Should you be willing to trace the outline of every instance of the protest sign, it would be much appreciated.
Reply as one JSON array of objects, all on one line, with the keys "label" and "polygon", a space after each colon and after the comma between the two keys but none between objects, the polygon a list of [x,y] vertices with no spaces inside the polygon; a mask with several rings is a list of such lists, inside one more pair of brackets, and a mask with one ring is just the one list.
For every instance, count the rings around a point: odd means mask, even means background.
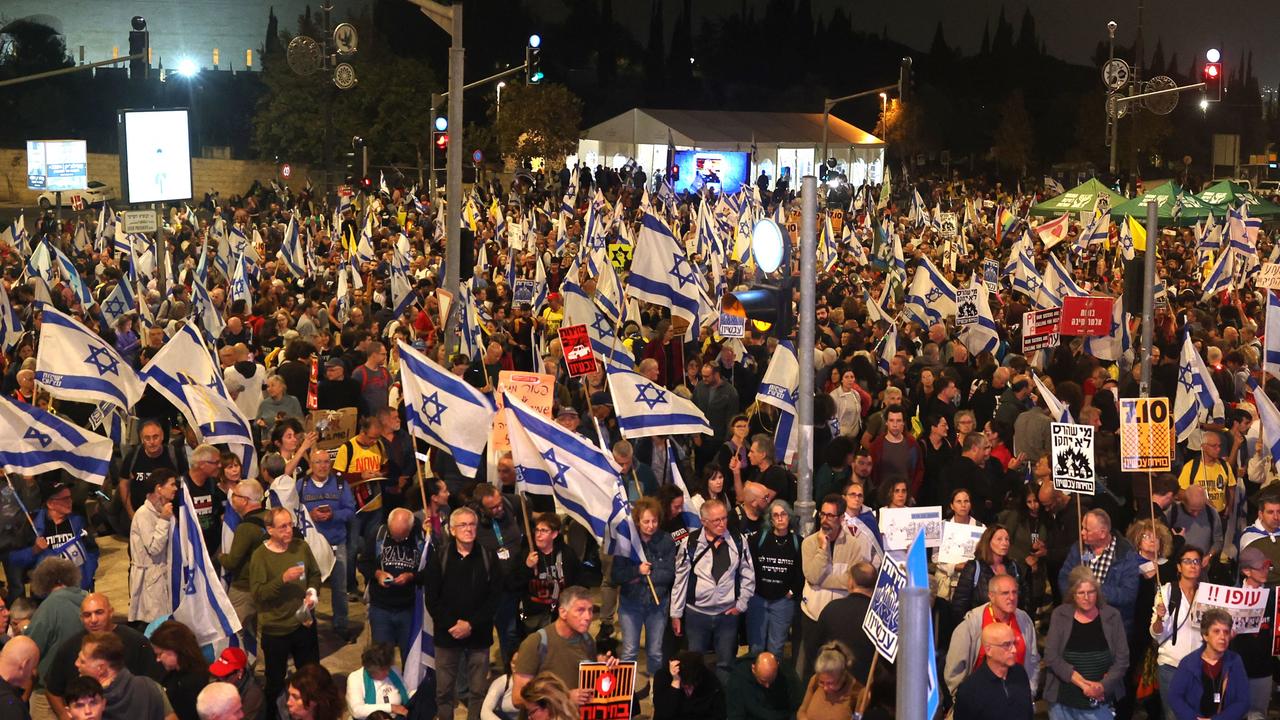
[{"label": "protest sign", "polygon": [[898,640],[899,600],[900,590],[906,586],[907,575],[892,559],[886,558],[881,566],[879,575],[862,626],[863,631],[872,642],[879,654],[890,662],[895,662]]},{"label": "protest sign", "polygon": [[1171,471],[1172,439],[1169,399],[1161,397],[1146,398],[1120,398],[1120,431],[1122,470],[1126,472],[1141,471],[1166,472]]},{"label": "protest sign", "polygon": [[551,419],[554,396],[555,376],[548,374],[502,371],[499,374],[498,386],[495,398],[498,411],[494,417],[490,445],[496,453],[511,451],[511,447],[506,426],[506,413],[502,412],[504,393],[509,391],[520,400]]},{"label": "protest sign", "polygon": [[958,564],[974,559],[974,550],[978,541],[985,531],[985,527],[981,525],[963,524],[946,521],[943,528],[943,532],[936,561],[940,563]]},{"label": "protest sign", "polygon": [[1022,327],[1024,353],[1047,348],[1056,347],[1060,341],[1058,329],[1061,317],[1061,308],[1054,308],[1025,312]]},{"label": "protest sign", "polygon": [[956,302],[957,308],[956,325],[964,325],[974,324],[979,321],[978,294],[981,290],[977,288],[956,288]]},{"label": "protest sign", "polygon": [[1051,422],[1051,460],[1054,488],[1062,492],[1092,495],[1095,491],[1094,446],[1094,428],[1091,426]]},{"label": "protest sign", "polygon": [[1189,623],[1200,627],[1200,618],[1204,611],[1211,608],[1226,610],[1233,617],[1235,634],[1250,634],[1257,633],[1264,619],[1267,603],[1272,592],[1272,588],[1243,588],[1205,583],[1201,583],[1197,589]]},{"label": "protest sign", "polygon": [[595,373],[597,369],[596,359],[591,347],[587,326],[583,324],[568,326],[562,326],[558,332],[562,350],[569,376],[574,378]]},{"label": "protest sign", "polygon": [[512,300],[514,304],[527,303],[532,303],[536,295],[539,283],[533,280],[516,280],[512,294]]},{"label": "protest sign", "polygon": [[603,662],[579,662],[579,687],[593,689],[591,697],[579,707],[580,720],[628,720],[631,715],[632,699],[635,685],[636,661],[618,663],[614,668]]},{"label": "protest sign", "polygon": [[993,259],[984,259],[982,264],[983,280],[988,292],[998,292],[998,284],[1001,268],[998,260]]},{"label": "protest sign", "polygon": [[1092,296],[1084,297],[1068,296],[1063,298],[1062,316],[1060,323],[1060,334],[1078,336],[1109,336],[1115,298]]},{"label": "protest sign", "polygon": [[942,541],[943,523],[941,505],[909,508],[881,508],[880,513],[880,526],[886,549],[906,551],[922,526],[925,531],[927,547],[938,547]]}]

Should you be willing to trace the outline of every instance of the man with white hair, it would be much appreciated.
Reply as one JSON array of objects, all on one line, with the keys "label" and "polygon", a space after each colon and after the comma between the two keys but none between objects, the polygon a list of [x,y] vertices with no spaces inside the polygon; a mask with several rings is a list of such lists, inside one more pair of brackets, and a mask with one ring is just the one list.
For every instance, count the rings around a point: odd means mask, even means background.
[{"label": "man with white hair", "polygon": [[221,452],[211,444],[201,444],[191,452],[188,471],[181,481],[181,492],[190,498],[207,548],[216,548],[220,546],[225,496],[216,481],[221,472]]},{"label": "man with white hair", "polygon": [[199,720],[240,720],[244,717],[239,694],[235,686],[224,682],[213,682],[205,686],[197,696],[196,707]]},{"label": "man with white hair", "polygon": [[24,720],[31,720],[28,704],[23,695],[33,678],[39,661],[40,652],[35,642],[24,636],[19,636],[8,641],[0,652],[0,717]]}]

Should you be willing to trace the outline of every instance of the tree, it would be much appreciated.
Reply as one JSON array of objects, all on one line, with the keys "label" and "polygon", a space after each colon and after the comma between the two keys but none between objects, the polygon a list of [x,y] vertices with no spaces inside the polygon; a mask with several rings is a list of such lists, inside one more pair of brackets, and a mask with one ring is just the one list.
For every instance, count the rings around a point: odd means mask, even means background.
[{"label": "tree", "polygon": [[582,112],[582,104],[579,98],[562,85],[546,83],[537,85],[511,85],[504,93],[502,113],[496,120],[495,125],[502,152],[519,160],[541,157],[551,163],[577,151]]},{"label": "tree", "polygon": [[993,149],[994,160],[1004,173],[1022,173],[1032,160],[1034,145],[1032,125],[1021,90],[1016,90],[1010,94],[1001,107],[1001,119]]},{"label": "tree", "polygon": [[50,26],[24,19],[11,22],[0,29],[0,77],[11,78],[69,66],[74,62],[67,52],[64,37]]}]

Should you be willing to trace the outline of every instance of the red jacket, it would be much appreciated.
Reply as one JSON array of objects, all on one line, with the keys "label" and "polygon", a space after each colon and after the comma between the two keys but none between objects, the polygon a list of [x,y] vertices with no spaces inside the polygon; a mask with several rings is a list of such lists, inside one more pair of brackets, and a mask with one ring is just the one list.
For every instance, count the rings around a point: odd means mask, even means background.
[{"label": "red jacket", "polygon": [[[909,447],[909,456],[912,460],[912,468],[908,480],[910,497],[917,497],[922,484],[924,471],[923,456],[917,440],[908,433],[904,433],[904,441]],[[886,434],[882,433],[870,442],[869,453],[873,461],[872,482],[878,488],[886,478],[882,474],[882,458]]]}]

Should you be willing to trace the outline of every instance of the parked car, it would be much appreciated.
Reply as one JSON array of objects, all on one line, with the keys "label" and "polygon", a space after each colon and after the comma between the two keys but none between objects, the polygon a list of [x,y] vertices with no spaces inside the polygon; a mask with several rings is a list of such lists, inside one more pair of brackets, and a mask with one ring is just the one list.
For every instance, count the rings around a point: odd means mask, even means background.
[{"label": "parked car", "polygon": [[[104,183],[96,180],[89,180],[87,189],[83,190],[62,191],[62,202],[65,207],[71,207],[73,197],[78,195],[84,198],[86,206],[96,206],[115,199],[113,187]],[[53,207],[56,202],[55,192],[47,191],[38,196],[38,204],[41,209],[48,209]]]}]

